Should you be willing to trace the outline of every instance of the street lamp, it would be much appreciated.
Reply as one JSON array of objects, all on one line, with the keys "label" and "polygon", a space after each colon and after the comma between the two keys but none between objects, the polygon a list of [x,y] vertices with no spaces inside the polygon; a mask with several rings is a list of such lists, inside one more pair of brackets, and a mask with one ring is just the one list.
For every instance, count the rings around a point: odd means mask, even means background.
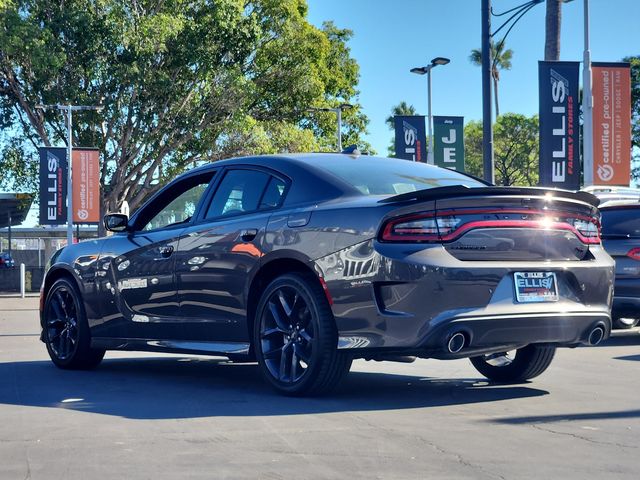
[{"label": "street lamp", "polygon": [[427,159],[427,163],[434,164],[433,151],[432,117],[431,102],[431,70],[439,65],[445,65],[449,63],[450,59],[443,57],[434,57],[428,66],[420,67],[415,67],[410,70],[411,73],[422,75],[427,75],[428,91],[428,133],[429,137]]},{"label": "street lamp", "polygon": [[584,187],[589,186],[594,184],[593,171],[593,165],[594,161],[593,154],[593,106],[592,83],[592,74],[591,59],[589,41],[589,0],[584,0],[584,40],[583,63],[583,98],[582,102],[583,112],[583,159]]},{"label": "street lamp", "polygon": [[324,107],[311,107],[307,109],[310,112],[333,112],[337,114],[337,148],[338,152],[342,152],[342,112],[349,109],[353,108],[353,105],[346,103],[341,103],[338,107],[334,108]]},{"label": "street lamp", "polygon": [[34,107],[45,111],[48,109],[56,109],[65,112],[67,116],[67,133],[68,137],[67,144],[67,154],[68,158],[67,175],[67,239],[68,246],[73,244],[73,226],[72,185],[72,111],[78,111],[91,110],[100,111],[105,107],[101,106],[62,105],[61,104],[51,105],[43,105],[39,104]]}]

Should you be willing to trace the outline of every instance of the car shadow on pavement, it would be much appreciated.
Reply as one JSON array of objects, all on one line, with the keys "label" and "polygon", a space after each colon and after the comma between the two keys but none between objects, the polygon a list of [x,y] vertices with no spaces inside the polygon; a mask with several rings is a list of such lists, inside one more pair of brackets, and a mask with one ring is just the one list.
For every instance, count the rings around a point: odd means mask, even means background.
[{"label": "car shadow on pavement", "polygon": [[188,418],[218,416],[254,416],[287,415],[349,411],[369,411],[443,406],[479,403],[547,395],[547,391],[526,386],[497,386],[475,379],[445,380],[415,376],[380,373],[351,372],[337,391],[331,395],[320,398],[291,398],[278,395],[262,380],[257,364],[234,364],[221,360],[196,357],[152,357],[131,359],[107,359],[94,371],[65,371],[57,369],[48,361],[0,363],[0,403],[39,407],[60,408],[138,419]]},{"label": "car shadow on pavement", "polygon": [[636,361],[640,361],[640,354],[636,355],[631,355],[618,357],[614,357],[615,360],[621,360]]},{"label": "car shadow on pavement", "polygon": [[[596,348],[610,347],[623,346],[640,346],[640,335],[634,332],[631,333],[623,332],[627,334],[623,335],[618,334],[615,336],[613,336],[602,342],[597,345]],[[594,348],[592,347],[586,347],[589,348]]]},{"label": "car shadow on pavement", "polygon": [[486,420],[492,423],[515,424],[552,423],[566,421],[582,421],[606,419],[605,420],[635,418],[640,417],[640,409],[633,409],[635,410],[599,412],[594,412],[574,414],[569,413],[565,414],[531,416],[513,417]]}]

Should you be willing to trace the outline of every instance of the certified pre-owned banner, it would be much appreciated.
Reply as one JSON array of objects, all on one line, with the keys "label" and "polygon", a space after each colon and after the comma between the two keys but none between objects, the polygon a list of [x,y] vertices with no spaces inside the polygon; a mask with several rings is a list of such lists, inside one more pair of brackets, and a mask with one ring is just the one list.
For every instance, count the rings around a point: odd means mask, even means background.
[{"label": "certified pre-owned banner", "polygon": [[579,62],[550,62],[540,61],[539,66],[539,107],[540,129],[540,161],[539,165],[540,181],[542,186],[576,190],[580,188],[578,99],[579,84],[578,82]]},{"label": "certified pre-owned banner", "polygon": [[434,140],[434,159],[435,165],[464,172],[465,168],[464,159],[464,141],[463,132],[464,118],[457,116],[433,116]]},{"label": "certified pre-owned banner", "polygon": [[77,223],[98,223],[100,219],[100,184],[99,161],[99,149],[77,148],[73,150],[72,172],[73,210],[73,221]]},{"label": "certified pre-owned banner", "polygon": [[43,147],[39,148],[40,158],[39,178],[40,180],[39,199],[39,223],[42,225],[61,225],[67,223],[67,181],[68,169],[67,152],[66,148],[50,147]]},{"label": "certified pre-owned banner", "polygon": [[426,143],[425,120],[425,116],[395,116],[395,153],[397,158],[405,159],[415,161],[426,162]]},{"label": "certified pre-owned banner", "polygon": [[628,186],[630,182],[631,144],[631,108],[630,63],[592,63],[593,125],[593,150],[594,166],[593,177],[596,184],[624,185]]}]

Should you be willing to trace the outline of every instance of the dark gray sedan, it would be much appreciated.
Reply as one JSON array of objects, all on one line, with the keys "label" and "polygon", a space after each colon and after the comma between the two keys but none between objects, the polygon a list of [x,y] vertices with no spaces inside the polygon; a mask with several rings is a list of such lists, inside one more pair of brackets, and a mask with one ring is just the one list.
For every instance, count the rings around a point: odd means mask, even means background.
[{"label": "dark gray sedan", "polygon": [[621,201],[609,201],[601,207],[603,244],[609,254],[614,258],[616,265],[613,306],[612,308],[613,328],[626,329],[634,327],[640,320],[640,203],[636,201],[623,200]]},{"label": "dark gray sedan", "polygon": [[213,163],[196,169],[170,183],[130,217],[109,213],[104,222],[115,235],[66,247],[52,257],[42,290],[42,338],[54,363],[61,368],[95,368],[109,349],[224,355],[235,361],[257,360],[267,381],[282,393],[315,394],[332,389],[349,370],[353,358],[408,361],[416,357],[450,359],[469,357],[480,373],[497,382],[519,382],[537,376],[549,366],[556,348],[598,343],[610,334],[613,262],[600,245],[598,200],[590,194],[531,188],[491,187],[462,174],[415,162],[345,154],[312,154],[242,158]]}]

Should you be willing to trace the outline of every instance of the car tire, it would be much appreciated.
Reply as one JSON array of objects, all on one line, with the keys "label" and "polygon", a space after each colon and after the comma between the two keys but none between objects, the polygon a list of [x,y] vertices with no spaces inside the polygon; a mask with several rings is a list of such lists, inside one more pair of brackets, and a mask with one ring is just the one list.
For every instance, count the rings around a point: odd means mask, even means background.
[{"label": "car tire", "polygon": [[45,301],[43,317],[44,340],[49,355],[53,363],[61,369],[85,370],[97,367],[104,357],[105,351],[91,348],[91,336],[81,295],[73,282],[65,278],[61,278],[56,281],[49,290]]},{"label": "car tire", "polygon": [[627,330],[635,327],[638,323],[640,319],[635,319],[627,317],[617,318],[613,319],[612,324],[613,329],[623,330]]},{"label": "car tire", "polygon": [[554,346],[532,344],[516,350],[514,354],[507,352],[471,358],[471,362],[477,371],[492,381],[502,383],[520,383],[535,377],[542,373],[548,368],[552,361],[556,350]]},{"label": "car tire", "polygon": [[263,292],[257,308],[254,323],[254,350],[263,375],[267,382],[281,393],[294,396],[326,394],[335,388],[348,372],[352,362],[351,356],[337,349],[337,331],[334,318],[325,294],[317,279],[312,274],[290,273],[279,277],[272,281]]}]

